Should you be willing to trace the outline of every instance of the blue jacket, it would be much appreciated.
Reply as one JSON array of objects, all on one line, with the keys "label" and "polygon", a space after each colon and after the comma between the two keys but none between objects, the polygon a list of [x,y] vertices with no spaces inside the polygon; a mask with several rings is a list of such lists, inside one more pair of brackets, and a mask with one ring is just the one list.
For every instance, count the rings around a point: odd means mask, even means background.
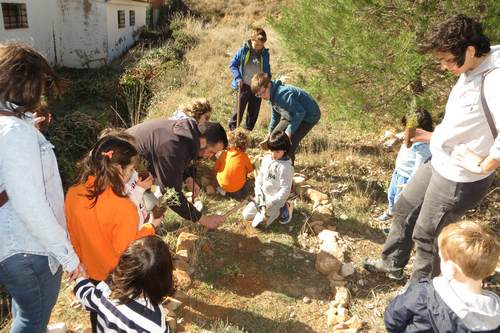
[{"label": "blue jacket", "polygon": [[432,280],[424,279],[410,285],[406,291],[391,301],[385,312],[384,319],[386,328],[389,333],[459,333],[486,332],[491,333],[500,331],[500,297],[493,292],[485,291],[480,295],[469,296],[459,295],[442,276]]},{"label": "blue jacket", "polygon": [[[230,69],[233,75],[233,80],[230,86],[234,89],[237,89],[238,85],[236,81],[244,79],[243,78],[244,65],[248,62],[250,55],[251,43],[249,39],[236,53],[230,63]],[[268,74],[271,78],[271,71],[269,59],[269,51],[267,48],[263,48],[261,55],[261,71]]]},{"label": "blue jacket", "polygon": [[282,118],[288,120],[289,124],[286,130],[286,134],[293,134],[302,122],[313,124],[316,124],[319,120],[321,115],[319,107],[315,100],[307,93],[303,90],[291,85],[285,85],[279,80],[272,80],[271,83],[270,102],[272,106],[272,114],[269,126],[269,132],[272,132]]}]

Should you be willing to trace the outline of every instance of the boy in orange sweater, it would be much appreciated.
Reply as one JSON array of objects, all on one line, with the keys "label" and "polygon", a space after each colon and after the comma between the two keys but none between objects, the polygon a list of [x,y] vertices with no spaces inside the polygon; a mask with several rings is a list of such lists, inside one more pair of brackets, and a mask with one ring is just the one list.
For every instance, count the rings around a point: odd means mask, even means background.
[{"label": "boy in orange sweater", "polygon": [[215,164],[214,168],[217,174],[216,176],[218,184],[217,191],[222,195],[227,195],[235,199],[243,199],[248,191],[247,175],[253,171],[254,167],[245,151],[248,145],[248,131],[242,128],[238,128],[228,133],[228,140],[229,146],[228,150],[222,152]]}]

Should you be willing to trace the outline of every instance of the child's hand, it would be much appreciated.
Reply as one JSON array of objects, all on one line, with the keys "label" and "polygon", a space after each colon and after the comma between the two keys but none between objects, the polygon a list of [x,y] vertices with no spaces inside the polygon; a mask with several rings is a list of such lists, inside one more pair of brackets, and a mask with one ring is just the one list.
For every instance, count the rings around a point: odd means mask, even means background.
[{"label": "child's hand", "polygon": [[185,181],[185,184],[188,189],[192,191],[192,198],[193,200],[198,196],[200,192],[200,188],[198,184],[196,183],[192,177],[188,177]]},{"label": "child's hand", "polygon": [[147,174],[149,175],[145,178],[142,178],[140,177],[136,184],[138,186],[147,190],[149,190],[153,184],[154,179],[150,173]]},{"label": "child's hand", "polygon": [[84,267],[83,264],[80,263],[78,267],[74,270],[72,272],[68,272],[68,281],[70,281],[70,282],[75,280],[78,278],[88,278],[88,276]]}]

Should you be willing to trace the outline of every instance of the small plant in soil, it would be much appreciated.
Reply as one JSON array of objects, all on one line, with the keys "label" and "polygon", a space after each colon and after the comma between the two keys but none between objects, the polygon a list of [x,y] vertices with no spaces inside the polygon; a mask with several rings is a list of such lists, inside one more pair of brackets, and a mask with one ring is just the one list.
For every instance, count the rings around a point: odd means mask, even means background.
[{"label": "small plant in soil", "polygon": [[406,119],[405,133],[404,140],[407,148],[411,147],[413,143],[411,140],[415,135],[418,124],[417,114],[415,112],[417,108],[417,104],[415,99],[412,103],[411,111],[407,114]]}]

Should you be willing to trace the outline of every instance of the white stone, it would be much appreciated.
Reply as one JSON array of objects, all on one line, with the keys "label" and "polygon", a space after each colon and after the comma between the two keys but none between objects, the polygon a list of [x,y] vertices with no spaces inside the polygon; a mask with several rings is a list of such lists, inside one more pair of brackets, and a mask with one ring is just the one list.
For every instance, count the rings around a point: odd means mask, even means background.
[{"label": "white stone", "polygon": [[354,274],[355,270],[354,265],[351,263],[344,263],[341,268],[341,270],[340,272],[343,277],[346,277],[351,275]]}]

